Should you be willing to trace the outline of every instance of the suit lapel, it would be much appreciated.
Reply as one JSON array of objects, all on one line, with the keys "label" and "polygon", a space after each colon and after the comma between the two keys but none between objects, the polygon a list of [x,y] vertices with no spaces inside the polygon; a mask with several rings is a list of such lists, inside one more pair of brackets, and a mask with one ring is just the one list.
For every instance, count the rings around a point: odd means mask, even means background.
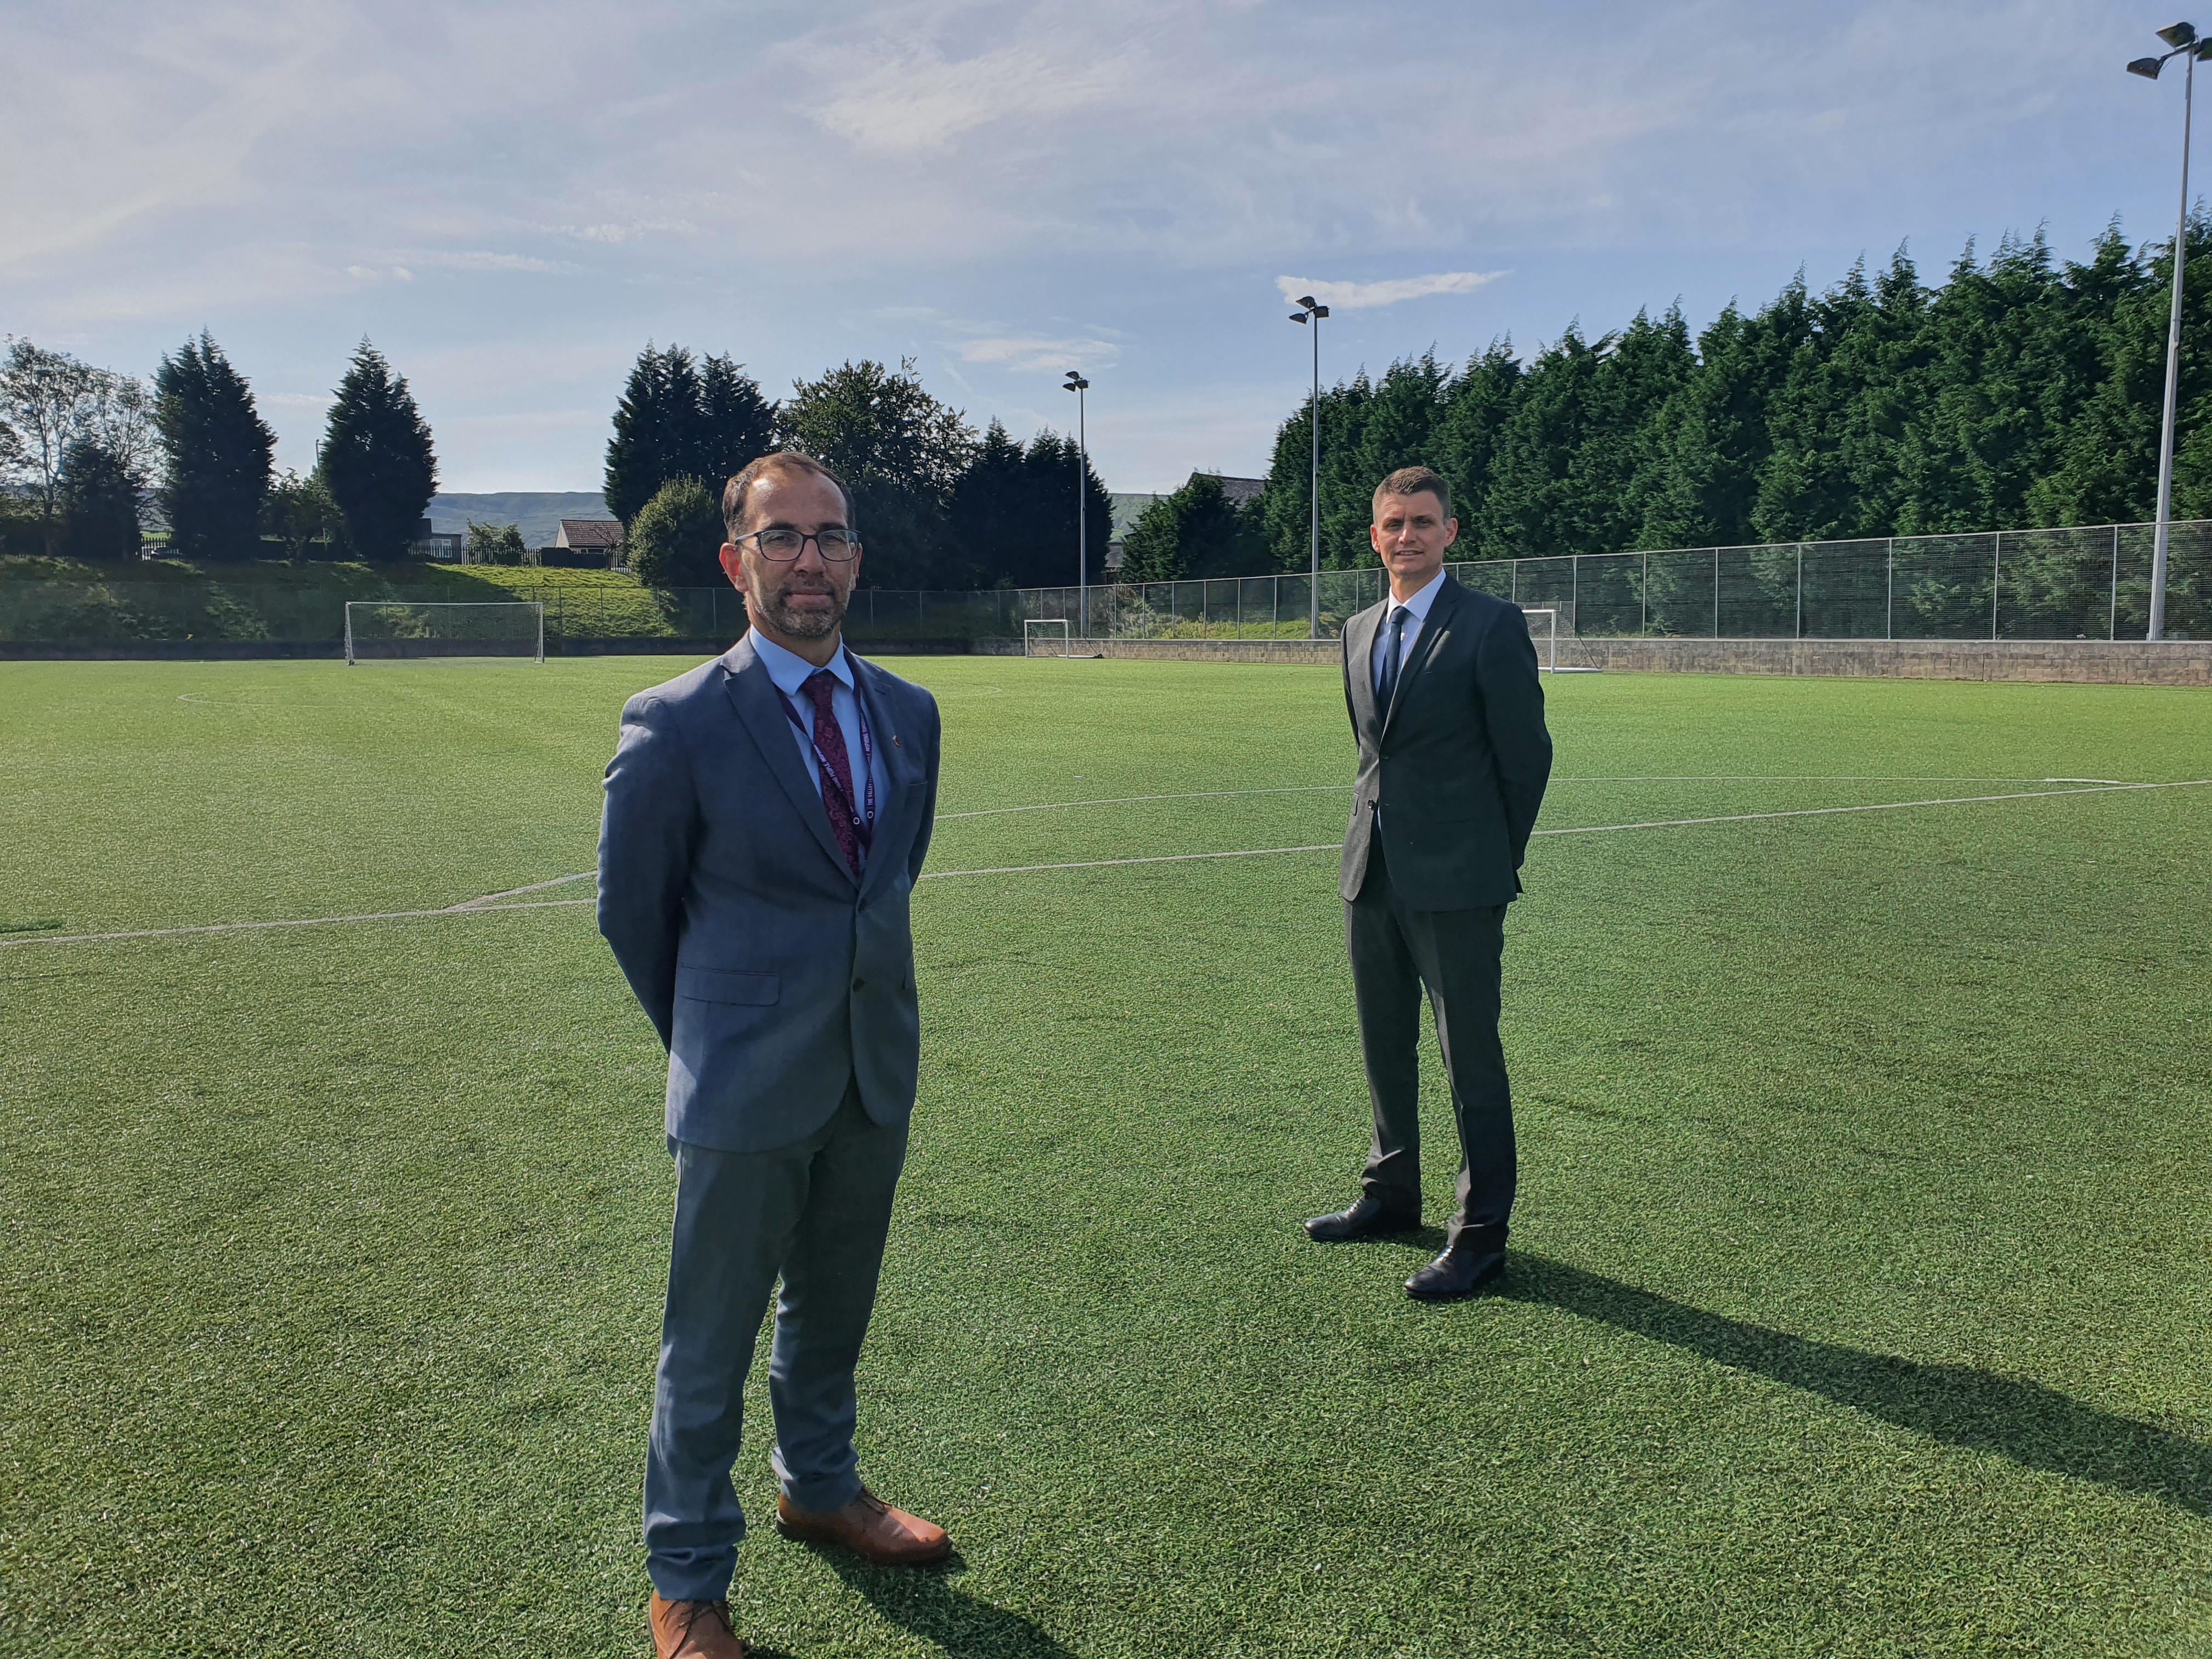
[{"label": "suit lapel", "polygon": [[1382,611],[1378,608],[1355,615],[1347,627],[1347,661],[1348,687],[1357,728],[1361,736],[1371,743],[1379,738],[1381,721],[1374,686],[1372,652]]},{"label": "suit lapel", "polygon": [[1393,714],[1405,705],[1418,674],[1436,653],[1438,642],[1455,609],[1459,586],[1447,573],[1435,597],[1416,640],[1413,649],[1401,666],[1389,710],[1383,711],[1382,726],[1386,732]]},{"label": "suit lapel", "polygon": [[851,879],[851,873],[830,828],[820,793],[793,742],[789,726],[771,678],[747,639],[742,639],[724,657],[725,684],[740,726],[747,732],[795,811],[840,873]]},{"label": "suit lapel", "polygon": [[863,872],[862,891],[872,890],[903,861],[891,855],[890,850],[904,845],[918,799],[921,770],[902,741],[904,736],[883,672],[856,655],[851,655],[857,692],[861,700],[885,775],[886,792]]}]

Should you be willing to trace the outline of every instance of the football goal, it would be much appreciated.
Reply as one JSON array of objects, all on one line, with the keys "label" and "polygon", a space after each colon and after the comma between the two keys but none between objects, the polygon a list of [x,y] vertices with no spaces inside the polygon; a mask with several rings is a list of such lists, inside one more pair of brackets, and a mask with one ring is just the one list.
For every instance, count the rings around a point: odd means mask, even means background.
[{"label": "football goal", "polygon": [[544,605],[534,601],[483,602],[349,601],[344,606],[344,656],[349,666],[362,659],[437,656],[505,656],[544,662]]},{"label": "football goal", "polygon": [[1560,664],[1559,653],[1559,612],[1556,608],[1522,606],[1538,655],[1540,672],[1554,673],[1585,673],[1600,672],[1595,667]]},{"label": "football goal", "polygon": [[1024,619],[1024,657],[1040,655],[1071,657],[1069,623],[1064,618]]}]

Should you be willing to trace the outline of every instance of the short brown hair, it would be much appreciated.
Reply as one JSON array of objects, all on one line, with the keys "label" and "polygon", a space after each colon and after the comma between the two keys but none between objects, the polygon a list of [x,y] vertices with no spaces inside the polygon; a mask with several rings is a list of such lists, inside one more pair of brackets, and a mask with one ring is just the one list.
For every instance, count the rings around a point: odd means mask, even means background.
[{"label": "short brown hair", "polygon": [[819,477],[831,483],[838,490],[844,505],[847,530],[857,535],[856,514],[851,489],[838,475],[812,458],[795,451],[783,450],[755,459],[727,480],[722,496],[721,508],[726,532],[733,542],[744,525],[746,494],[756,481],[771,471],[792,471]]},{"label": "short brown hair", "polygon": [[1375,491],[1371,510],[1379,521],[1382,498],[1387,495],[1407,496],[1431,492],[1440,502],[1440,516],[1448,520],[1450,517],[1450,499],[1449,484],[1440,474],[1425,465],[1414,465],[1397,469],[1383,479]]}]

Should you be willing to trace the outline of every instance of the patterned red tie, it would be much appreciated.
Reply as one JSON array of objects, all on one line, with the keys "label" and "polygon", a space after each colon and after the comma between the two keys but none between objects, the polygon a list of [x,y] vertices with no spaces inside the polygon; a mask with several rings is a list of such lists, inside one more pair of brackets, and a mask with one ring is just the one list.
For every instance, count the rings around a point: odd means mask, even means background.
[{"label": "patterned red tie", "polygon": [[801,688],[811,702],[814,713],[813,739],[821,758],[826,760],[829,776],[824,779],[822,794],[830,828],[854,876],[858,877],[861,870],[860,834],[848,754],[842,728],[834,714],[831,701],[836,678],[825,669],[812,674]]}]

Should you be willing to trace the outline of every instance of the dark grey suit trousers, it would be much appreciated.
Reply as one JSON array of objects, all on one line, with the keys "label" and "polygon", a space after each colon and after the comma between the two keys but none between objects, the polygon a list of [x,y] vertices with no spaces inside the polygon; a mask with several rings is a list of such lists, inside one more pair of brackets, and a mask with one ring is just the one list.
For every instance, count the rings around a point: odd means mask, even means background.
[{"label": "dark grey suit trousers", "polygon": [[1420,1203],[1419,1095],[1419,1006],[1425,986],[1434,1015],[1462,1151],[1452,1237],[1468,1226],[1498,1230],[1501,1243],[1515,1195],[1516,1164],[1509,1083],[1499,1033],[1504,906],[1442,911],[1410,909],[1395,890],[1378,835],[1358,896],[1346,903],[1346,926],[1363,1055],[1373,1111],[1373,1137],[1362,1188],[1395,1209],[1417,1211]]},{"label": "dark grey suit trousers", "polygon": [[745,1524],[730,1474],[740,1446],[744,1389],[769,1294],[781,1276],[768,1384],[777,1440],[773,1462],[785,1495],[799,1508],[818,1512],[840,1509],[860,1491],[854,1449],[855,1368],[872,1309],[895,1193],[908,1139],[908,1122],[877,1123],[866,1111],[854,1085],[828,1122],[801,1140],[763,1152],[733,1152],[672,1140],[678,1193],[670,1274],[649,1441],[644,1524],[649,1577],[665,1600],[718,1600],[726,1596]]}]

